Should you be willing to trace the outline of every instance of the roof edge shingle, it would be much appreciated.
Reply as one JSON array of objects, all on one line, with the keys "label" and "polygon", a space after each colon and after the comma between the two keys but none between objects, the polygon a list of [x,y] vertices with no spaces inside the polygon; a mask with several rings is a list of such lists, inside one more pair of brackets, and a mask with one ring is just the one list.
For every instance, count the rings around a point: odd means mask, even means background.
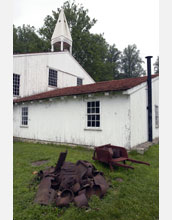
[{"label": "roof edge shingle", "polygon": [[[94,93],[98,92],[117,91],[124,91],[132,88],[147,81],[147,76],[143,76],[145,77],[129,78],[127,78],[118,80],[104,81],[91,84],[84,85],[78,86],[67,87],[53,90],[37,94],[13,100],[14,103],[18,103],[23,102],[37,100],[51,98],[63,96],[77,95]],[[156,75],[152,75],[152,78],[158,77],[160,75],[158,74],[154,74]]]}]

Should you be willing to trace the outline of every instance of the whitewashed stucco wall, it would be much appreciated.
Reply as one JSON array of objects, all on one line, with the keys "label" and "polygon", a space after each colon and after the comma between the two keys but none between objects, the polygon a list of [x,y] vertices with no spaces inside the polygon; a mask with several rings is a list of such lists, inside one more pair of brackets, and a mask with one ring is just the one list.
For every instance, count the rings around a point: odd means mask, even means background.
[{"label": "whitewashed stucco wall", "polygon": [[[129,148],[130,146],[130,123],[128,115],[130,111],[129,108],[129,96],[125,95],[117,94],[116,95],[102,96],[94,96],[90,98],[87,96],[78,96],[75,100],[72,95],[71,97],[66,97],[62,101],[60,97],[53,101],[34,102],[33,104],[29,103],[14,105],[14,136],[17,137],[40,140],[52,141],[60,143],[67,143],[87,145],[97,146],[110,143],[115,145],[122,146]],[[87,101],[91,101],[93,100],[100,100],[101,118],[101,126],[99,130],[97,129],[95,130],[87,129],[86,124],[87,116],[86,118],[87,105]],[[28,106],[29,110],[29,123],[27,128],[20,127],[21,119],[21,106]]]},{"label": "whitewashed stucco wall", "polygon": [[[135,146],[137,145],[148,141],[148,117],[147,104],[148,106],[147,99],[147,83],[144,83],[134,88],[133,91],[131,89],[130,100],[130,105],[131,113],[130,111],[131,123],[131,146]],[[153,139],[157,137],[159,137],[159,129],[155,127],[155,105],[159,105],[159,93],[158,95],[159,87],[159,78],[157,77],[153,79],[152,80],[152,125]]]},{"label": "whitewashed stucco wall", "polygon": [[31,95],[54,89],[54,87],[48,86],[48,71],[50,67],[58,71],[58,76],[57,87],[60,88],[72,86],[77,86],[77,77],[82,78],[83,80],[83,84],[90,84],[95,82],[81,66],[72,56],[68,51],[65,52],[44,53],[36,54],[32,54],[14,55],[13,66],[13,73],[20,74],[20,97],[27,96]]}]

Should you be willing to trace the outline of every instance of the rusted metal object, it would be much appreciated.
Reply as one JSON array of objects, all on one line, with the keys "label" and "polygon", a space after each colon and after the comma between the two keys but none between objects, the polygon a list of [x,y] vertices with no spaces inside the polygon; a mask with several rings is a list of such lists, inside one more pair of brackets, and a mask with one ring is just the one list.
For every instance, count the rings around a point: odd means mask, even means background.
[{"label": "rusted metal object", "polygon": [[71,201],[73,201],[74,195],[72,191],[68,189],[66,189],[62,191],[61,195],[56,198],[56,205],[60,207],[67,206],[68,206]]},{"label": "rusted metal object", "polygon": [[106,192],[109,186],[104,177],[102,172],[100,172],[90,163],[88,161],[78,160],[76,164],[69,162],[64,162],[67,155],[67,151],[61,153],[55,167],[51,167],[43,171],[39,171],[38,176],[42,179],[37,193],[36,195],[35,202],[40,204],[47,205],[54,203],[59,207],[68,206],[70,202],[74,202],[76,206],[81,207],[88,207],[88,200],[92,195],[96,195],[102,197]]},{"label": "rusted metal object", "polygon": [[[144,164],[149,166],[150,164],[146,162],[136,160],[129,158],[128,159],[128,154],[126,149],[123,147],[115,146],[108,144],[107,145],[99,146],[101,147],[96,147],[94,151],[93,158],[95,160],[97,160],[104,163],[109,164],[111,170],[113,170],[113,166],[120,166],[126,168],[134,169],[135,168],[126,164],[126,161],[130,161],[134,163]],[[120,163],[121,162],[123,163]]]},{"label": "rusted metal object", "polygon": [[66,158],[67,154],[67,149],[66,152],[61,152],[57,163],[55,168],[55,172],[56,171],[60,170]]},{"label": "rusted metal object", "polygon": [[82,207],[87,207],[88,205],[88,201],[86,195],[83,193],[79,195],[74,198],[74,203],[77,205],[75,206]]},{"label": "rusted metal object", "polygon": [[39,186],[34,202],[37,203],[44,205],[48,205],[54,202],[55,196],[56,195],[56,191],[55,190],[51,188],[51,182],[52,178],[50,177],[46,177],[48,178],[43,178]]}]

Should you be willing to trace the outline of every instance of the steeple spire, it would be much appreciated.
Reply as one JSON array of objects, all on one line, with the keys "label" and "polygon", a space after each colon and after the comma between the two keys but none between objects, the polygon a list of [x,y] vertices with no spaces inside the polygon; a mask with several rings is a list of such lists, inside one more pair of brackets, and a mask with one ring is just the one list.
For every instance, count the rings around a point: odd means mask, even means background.
[{"label": "steeple spire", "polygon": [[65,14],[63,9],[61,9],[58,20],[55,27],[51,40],[51,51],[53,51],[57,48],[58,50],[60,47],[60,51],[64,51],[64,49],[66,49],[70,51],[71,54],[72,52],[72,39],[69,28],[67,22]]}]

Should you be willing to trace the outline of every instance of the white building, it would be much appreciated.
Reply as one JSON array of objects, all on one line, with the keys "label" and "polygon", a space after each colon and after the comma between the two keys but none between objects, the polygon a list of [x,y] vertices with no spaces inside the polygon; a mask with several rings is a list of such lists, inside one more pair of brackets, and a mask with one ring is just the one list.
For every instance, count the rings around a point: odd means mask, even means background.
[{"label": "white building", "polygon": [[65,87],[81,85],[90,84],[95,82],[90,76],[75,59],[72,55],[72,40],[68,25],[66,19],[63,9],[60,13],[51,41],[51,48],[52,52],[40,53],[35,53],[14,55],[13,66],[13,94],[14,98],[19,98],[51,90]]},{"label": "white building", "polygon": [[[122,146],[128,149],[148,141],[147,92],[147,77],[141,77],[137,78],[134,78],[110,81],[58,89],[51,91],[14,100],[14,137],[28,140],[54,142],[61,144],[69,144],[93,146],[97,146],[110,143],[118,146]],[[155,74],[152,78],[152,125],[153,139],[159,137],[159,117],[158,113],[159,99],[158,95],[159,87],[159,76]]]}]

